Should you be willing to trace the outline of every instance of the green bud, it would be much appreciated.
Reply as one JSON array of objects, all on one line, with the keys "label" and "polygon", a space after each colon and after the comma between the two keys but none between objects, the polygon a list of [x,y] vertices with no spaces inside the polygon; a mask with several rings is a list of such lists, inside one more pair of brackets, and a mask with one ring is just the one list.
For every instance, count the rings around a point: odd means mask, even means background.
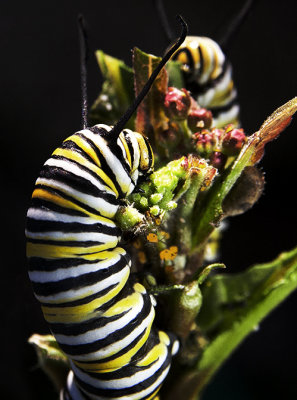
[{"label": "green bud", "polygon": [[169,201],[167,204],[167,210],[172,210],[176,208],[177,207],[177,203],[173,201]]},{"label": "green bud", "polygon": [[155,193],[150,196],[150,201],[152,204],[156,204],[160,202],[162,200],[163,196],[163,194],[159,193]]},{"label": "green bud", "polygon": [[128,207],[120,207],[116,215],[116,219],[120,226],[122,230],[128,230],[132,228],[136,225],[142,222],[142,221],[144,217],[137,209],[131,206],[126,206]]},{"label": "green bud", "polygon": [[158,216],[160,213],[160,207],[158,205],[154,205],[156,206],[150,207],[150,209],[149,209],[151,214],[154,216]]}]

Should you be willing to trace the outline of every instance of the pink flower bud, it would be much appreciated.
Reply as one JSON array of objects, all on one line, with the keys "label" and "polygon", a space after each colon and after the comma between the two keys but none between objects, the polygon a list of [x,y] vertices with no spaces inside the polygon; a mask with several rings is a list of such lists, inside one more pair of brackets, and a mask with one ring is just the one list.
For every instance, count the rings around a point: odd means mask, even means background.
[{"label": "pink flower bud", "polygon": [[207,130],[203,130],[200,132],[195,133],[196,145],[197,150],[202,157],[208,157],[208,156],[214,149],[216,142],[212,132]]},{"label": "pink flower bud", "polygon": [[177,120],[183,120],[187,118],[190,109],[191,103],[191,98],[189,92],[185,89],[178,89],[173,87],[169,87],[164,101],[165,111],[168,117]]},{"label": "pink flower bud", "polygon": [[216,151],[212,153],[210,157],[210,161],[211,165],[219,170],[223,168],[225,164],[227,158],[223,153]]},{"label": "pink flower bud", "polygon": [[199,130],[204,129],[208,129],[211,127],[212,123],[212,115],[211,111],[204,108],[191,108],[188,117],[188,125],[190,129],[194,132],[196,132]]},{"label": "pink flower bud", "polygon": [[225,154],[230,155],[234,155],[238,154],[246,141],[246,136],[243,130],[244,129],[239,129],[235,129],[227,130],[224,136],[222,144],[222,149]]}]

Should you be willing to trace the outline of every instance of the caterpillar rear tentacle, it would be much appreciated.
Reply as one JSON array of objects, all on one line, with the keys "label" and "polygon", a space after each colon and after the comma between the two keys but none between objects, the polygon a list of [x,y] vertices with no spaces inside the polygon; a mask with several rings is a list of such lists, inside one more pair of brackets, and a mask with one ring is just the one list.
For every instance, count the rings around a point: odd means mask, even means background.
[{"label": "caterpillar rear tentacle", "polygon": [[181,36],[163,58],[140,94],[127,112],[114,127],[100,124],[79,131],[67,138],[45,163],[36,182],[27,216],[27,254],[29,262],[29,274],[35,295],[40,302],[44,316],[61,348],[69,358],[71,367],[66,388],[61,395],[61,399],[69,400],[90,399],[98,400],[109,399],[127,400],[154,399],[169,370],[172,356],[178,351],[179,344],[174,335],[159,330],[154,326],[155,300],[140,283],[134,281],[130,275],[131,259],[128,253],[120,246],[121,232],[114,219],[121,200],[133,191],[140,175],[146,175],[153,170],[153,153],[147,139],[140,134],[122,127],[146,94],[159,71],[184,40],[187,33],[186,23],[180,18],[183,27]]}]

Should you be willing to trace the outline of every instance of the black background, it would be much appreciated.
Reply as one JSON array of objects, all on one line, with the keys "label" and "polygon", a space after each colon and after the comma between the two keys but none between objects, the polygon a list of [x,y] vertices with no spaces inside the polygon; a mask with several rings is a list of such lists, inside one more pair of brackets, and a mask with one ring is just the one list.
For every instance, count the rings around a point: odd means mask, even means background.
[{"label": "black background", "polygon": [[[130,49],[135,45],[145,51],[161,56],[168,44],[164,37],[150,1],[127,0],[123,1],[9,1],[1,0],[1,141],[2,225],[1,258],[2,262],[1,285],[1,369],[1,386],[0,397],[4,399],[55,399],[45,376],[37,369],[34,352],[25,342],[32,332],[47,333],[47,328],[38,305],[33,296],[26,272],[24,230],[25,216],[34,182],[42,164],[62,140],[80,128],[80,93],[79,60],[76,22],[77,14],[81,11],[87,19],[91,49],[99,48],[131,64]],[[237,34],[229,53],[233,66],[242,109],[242,124],[248,134],[256,130],[270,113],[295,95],[297,87],[296,16],[296,2],[292,0],[276,1],[263,0],[258,2],[249,18]],[[223,244],[221,259],[231,271],[243,269],[252,264],[271,260],[283,250],[290,250],[296,243],[296,144],[297,118],[278,140],[268,145],[261,165],[266,174],[265,193],[253,209],[243,215],[230,220]],[[297,399],[296,369],[296,295],[293,295],[274,311],[231,357],[205,392],[204,400],[219,399]],[[208,36],[218,39],[242,2],[227,0],[189,1],[165,0],[165,4],[174,27],[176,14],[181,13],[189,24],[191,34]],[[100,89],[101,79],[95,60],[91,59],[89,67],[89,94],[91,104]]]}]

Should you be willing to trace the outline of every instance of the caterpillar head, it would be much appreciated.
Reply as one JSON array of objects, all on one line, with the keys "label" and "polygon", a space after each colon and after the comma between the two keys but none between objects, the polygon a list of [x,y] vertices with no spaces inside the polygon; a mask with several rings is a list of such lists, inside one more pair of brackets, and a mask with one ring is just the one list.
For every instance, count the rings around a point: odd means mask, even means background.
[{"label": "caterpillar head", "polygon": [[145,180],[153,171],[154,161],[154,157],[152,149],[146,137],[139,133],[130,130],[126,129],[122,131],[119,137],[122,148],[123,153],[126,163],[130,168],[130,175],[133,182],[135,184],[141,180]]}]

